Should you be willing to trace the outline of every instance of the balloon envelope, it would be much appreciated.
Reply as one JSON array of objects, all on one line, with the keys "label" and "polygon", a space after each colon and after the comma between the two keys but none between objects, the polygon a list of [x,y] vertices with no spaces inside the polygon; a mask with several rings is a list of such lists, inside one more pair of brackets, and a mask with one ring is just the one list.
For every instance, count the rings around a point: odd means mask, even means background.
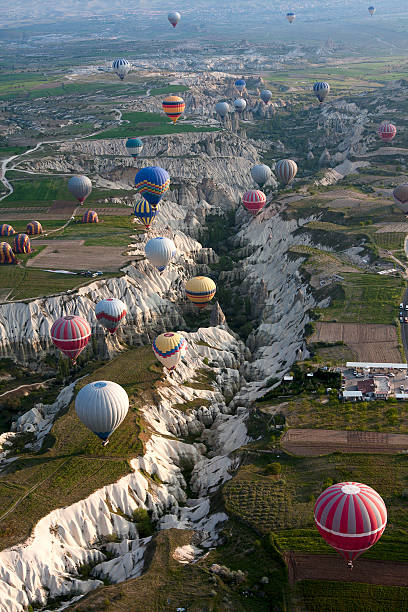
[{"label": "balloon envelope", "polygon": [[282,159],[284,160],[279,160],[276,164],[275,170],[277,175],[281,182],[286,185],[290,183],[295,177],[297,173],[298,169],[297,164],[293,160],[287,159]]},{"label": "balloon envelope", "polygon": [[175,11],[174,12],[170,12],[168,15],[168,19],[172,26],[175,28],[179,22],[181,18],[181,16],[179,12]]},{"label": "balloon envelope", "polygon": [[61,350],[63,354],[69,357],[74,365],[78,356],[84,349],[88,343],[91,335],[91,329],[87,321],[81,317],[76,315],[67,315],[56,320],[52,326],[51,331],[51,339],[55,346]]},{"label": "balloon envelope", "polygon": [[256,215],[265,205],[266,201],[266,196],[262,191],[258,190],[251,190],[246,192],[243,196],[242,201],[244,206],[252,215]]},{"label": "balloon envelope", "polygon": [[338,551],[352,567],[352,561],[377,542],[385,529],[387,521],[387,511],[384,501],[376,491],[370,487],[361,483],[353,482],[341,482],[327,488],[319,497],[316,502],[314,512],[315,523],[318,530],[327,543]]},{"label": "balloon envelope", "polygon": [[188,280],[185,287],[187,298],[195,305],[199,308],[204,308],[207,304],[214,296],[216,292],[216,284],[212,279],[202,276],[197,276]]},{"label": "balloon envelope", "polygon": [[43,233],[43,229],[41,224],[37,221],[32,221],[27,224],[26,233],[29,235],[39,235]]},{"label": "balloon envelope", "polygon": [[397,133],[397,128],[392,123],[386,122],[382,122],[378,129],[378,131],[379,135],[384,142],[391,142],[395,137]]},{"label": "balloon envelope", "polygon": [[122,81],[124,79],[130,70],[131,66],[128,60],[127,60],[123,58],[120,58],[113,61],[112,67],[114,71],[119,77]]},{"label": "balloon envelope", "polygon": [[145,246],[145,254],[150,263],[154,266],[161,272],[163,271],[170,261],[176,254],[177,251],[174,243],[171,239],[163,237],[157,237],[149,240]]},{"label": "balloon envelope", "polygon": [[128,138],[125,145],[128,153],[130,155],[134,158],[137,158],[140,154],[143,148],[143,144],[142,140],[138,138],[132,137],[133,138]]},{"label": "balloon envelope", "polygon": [[245,109],[247,105],[246,101],[242,98],[241,98],[234,100],[234,105],[235,109],[239,112],[243,112]]},{"label": "balloon envelope", "polygon": [[151,205],[140,195],[140,199],[136,202],[134,210],[134,214],[137,219],[144,225],[146,229],[149,229],[151,224],[157,215],[158,213],[158,207]]},{"label": "balloon envelope", "polygon": [[129,404],[129,399],[125,390],[119,384],[109,381],[96,381],[88,384],[79,391],[75,401],[75,407],[77,415],[81,422],[100,438],[107,443],[110,436],[124,420],[128,412]]},{"label": "balloon envelope", "polygon": [[235,86],[238,90],[239,92],[243,92],[246,86],[246,81],[243,79],[237,79],[235,82]]},{"label": "balloon envelope", "polygon": [[165,332],[157,337],[153,343],[152,348],[158,360],[170,371],[174,370],[181,360],[183,355],[185,339],[177,333],[173,332]]},{"label": "balloon envelope", "polygon": [[86,211],[82,218],[82,223],[98,223],[99,221],[98,214],[95,212],[97,211],[89,210],[87,211]]},{"label": "balloon envelope", "polygon": [[11,225],[7,224],[1,224],[0,227],[0,236],[8,236],[16,234],[14,229]]},{"label": "balloon envelope", "polygon": [[185,103],[183,99],[179,96],[171,95],[166,98],[162,103],[163,111],[173,122],[175,124],[185,109]]},{"label": "balloon envelope", "polygon": [[89,178],[83,175],[72,176],[68,181],[68,189],[73,196],[82,204],[85,200],[90,194],[92,190],[92,184]]},{"label": "balloon envelope", "polygon": [[95,315],[101,325],[109,331],[109,333],[114,334],[119,326],[122,319],[126,316],[127,312],[126,305],[120,300],[116,298],[106,298],[97,303],[95,309]]},{"label": "balloon envelope", "polygon": [[12,250],[17,254],[31,253],[31,243],[28,235],[22,233],[16,235],[13,240],[12,246]]},{"label": "balloon envelope", "polygon": [[408,183],[400,185],[394,189],[393,193],[393,197],[396,204],[406,215],[408,212]]},{"label": "balloon envelope", "polygon": [[292,12],[288,12],[286,15],[287,21],[288,19],[289,23],[291,23],[293,22],[296,16],[295,13]]},{"label": "balloon envelope", "polygon": [[265,104],[268,104],[269,102],[272,98],[272,92],[269,90],[262,90],[260,94],[260,97]]},{"label": "balloon envelope", "polygon": [[16,258],[10,245],[6,242],[0,242],[0,264],[13,264],[17,263],[17,258]]},{"label": "balloon envelope", "polygon": [[329,83],[325,82],[318,82],[313,85],[313,90],[320,103],[322,103],[327,96],[330,91],[330,87]]},{"label": "balloon envelope", "polygon": [[266,184],[272,175],[271,169],[267,165],[263,164],[257,164],[251,168],[251,175],[254,181],[262,188],[264,184]]},{"label": "balloon envelope", "polygon": [[215,107],[216,112],[223,118],[227,115],[230,110],[228,103],[224,102],[218,102]]},{"label": "balloon envelope", "polygon": [[374,6],[370,6],[369,8],[368,6],[368,11],[371,16],[373,15],[375,11],[375,7]]},{"label": "balloon envelope", "polygon": [[157,166],[147,167],[142,169],[136,174],[135,181],[136,190],[152,205],[157,205],[169,188],[170,184],[170,177],[167,171],[162,168]]}]

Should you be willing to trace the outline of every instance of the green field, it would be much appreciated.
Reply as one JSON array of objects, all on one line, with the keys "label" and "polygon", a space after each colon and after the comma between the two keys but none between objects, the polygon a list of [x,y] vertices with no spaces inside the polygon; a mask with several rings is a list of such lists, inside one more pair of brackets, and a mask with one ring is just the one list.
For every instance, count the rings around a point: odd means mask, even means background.
[{"label": "green field", "polygon": [[[60,81],[43,79],[45,80],[39,80],[25,81],[20,84],[15,84],[9,83],[0,85],[0,99],[9,100],[16,98],[22,97],[26,99],[33,99],[45,97],[50,97],[91,94],[100,92],[106,95],[118,95],[118,84],[114,83],[110,84],[98,82],[86,83],[69,83],[61,79]],[[120,93],[128,95],[138,96],[144,93],[139,84],[125,83]],[[44,87],[45,83],[50,84]]]},{"label": "green field", "polygon": [[396,315],[396,306],[400,303],[405,287],[402,278],[386,277],[369,273],[341,273],[345,280],[341,282],[341,288],[328,308],[321,309],[317,311],[322,321],[329,321],[380,324],[394,324]]},{"label": "green field", "polygon": [[189,132],[197,132],[218,131],[217,128],[204,126],[197,127],[179,120],[175,126],[172,123],[164,114],[159,113],[137,112],[129,112],[123,114],[123,119],[129,122],[103,132],[96,136],[88,137],[91,139],[126,138],[133,134],[139,136],[156,135],[160,135]]}]

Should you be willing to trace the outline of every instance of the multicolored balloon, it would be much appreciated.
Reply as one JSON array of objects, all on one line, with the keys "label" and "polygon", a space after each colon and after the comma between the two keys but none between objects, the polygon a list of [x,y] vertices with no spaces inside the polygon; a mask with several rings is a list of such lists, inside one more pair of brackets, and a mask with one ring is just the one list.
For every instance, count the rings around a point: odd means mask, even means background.
[{"label": "multicolored balloon", "polygon": [[170,12],[168,15],[168,19],[172,26],[175,28],[179,22],[181,18],[181,16],[179,12],[175,11],[174,12]]},{"label": "multicolored balloon", "polygon": [[251,175],[254,181],[262,188],[268,181],[272,175],[271,169],[267,165],[263,164],[257,164],[251,168]]},{"label": "multicolored balloon", "polygon": [[27,224],[26,231],[27,235],[39,235],[43,233],[43,229],[41,223],[37,221],[32,221]]},{"label": "multicolored balloon", "polygon": [[15,234],[15,230],[14,229],[11,225],[7,224],[1,224],[0,227],[0,236],[10,236]]},{"label": "multicolored balloon", "polygon": [[148,260],[159,272],[163,272],[170,261],[176,254],[177,250],[175,244],[171,239],[164,237],[157,237],[149,240],[145,246],[145,253]]},{"label": "multicolored balloon", "polygon": [[288,21],[290,24],[295,20],[296,16],[294,12],[288,12],[286,15],[286,17]]},{"label": "multicolored balloon", "polygon": [[266,202],[266,196],[262,191],[258,190],[250,190],[245,193],[242,198],[242,202],[245,208],[254,216],[265,206]]},{"label": "multicolored balloon", "polygon": [[129,399],[127,393],[121,386],[114,382],[110,381],[98,381],[87,384],[79,392],[75,400],[75,409],[78,417],[83,424],[102,440],[104,447],[109,443],[109,438],[124,420],[127,415],[129,407]]},{"label": "multicolored balloon", "polygon": [[368,7],[368,11],[371,17],[372,15],[373,17],[373,13],[374,14],[376,9],[375,8],[374,6],[370,6]]},{"label": "multicolored balloon", "polygon": [[171,95],[166,98],[162,103],[163,111],[172,121],[175,124],[184,111],[185,109],[185,104],[184,100],[180,97],[175,95]]},{"label": "multicolored balloon", "polygon": [[80,175],[71,177],[68,181],[68,189],[70,192],[80,203],[82,205],[87,197],[91,194],[92,190],[92,184],[89,178],[83,175]]},{"label": "multicolored balloon", "polygon": [[202,276],[197,276],[188,280],[185,286],[186,296],[194,305],[200,309],[205,308],[214,296],[216,292],[216,284],[212,279]]},{"label": "multicolored balloon", "polygon": [[182,340],[181,355],[182,360],[184,360],[186,356],[187,352],[188,346],[187,340],[182,336],[180,336]]},{"label": "multicolored balloon", "polygon": [[30,253],[32,249],[31,248],[31,244],[29,236],[27,234],[21,233],[14,237],[12,246],[12,250],[17,254],[21,254]]},{"label": "multicolored balloon", "polygon": [[230,109],[230,107],[228,103],[224,102],[218,102],[215,107],[216,112],[222,117],[220,118],[225,118],[225,116],[229,113]]},{"label": "multicolored balloon", "polygon": [[17,259],[10,245],[6,242],[0,242],[0,264],[16,264],[18,260]]},{"label": "multicolored balloon", "polygon": [[173,371],[175,369],[182,359],[185,340],[182,336],[174,332],[165,332],[157,337],[154,341],[152,347],[156,357],[169,371]]},{"label": "multicolored balloon", "polygon": [[150,229],[151,224],[157,215],[158,213],[158,207],[150,205],[141,195],[140,199],[136,202],[134,210],[134,214],[137,219],[144,225],[146,230]]},{"label": "multicolored balloon", "polygon": [[313,90],[320,103],[322,103],[330,92],[330,87],[329,83],[325,82],[318,82],[313,85]]},{"label": "multicolored balloon", "polygon": [[122,81],[126,77],[129,72],[131,68],[131,64],[128,60],[123,58],[119,58],[119,59],[114,60],[112,66],[113,70]]},{"label": "multicolored balloon", "polygon": [[408,214],[408,183],[400,185],[394,189],[393,193],[393,197],[396,205],[406,214]]},{"label": "multicolored balloon", "polygon": [[284,160],[279,160],[276,164],[275,170],[278,177],[281,182],[286,185],[290,184],[293,180],[297,174],[298,168],[297,164],[293,160],[287,159],[282,159]]},{"label": "multicolored balloon", "polygon": [[234,106],[236,110],[236,111],[240,113],[244,111],[247,105],[246,101],[242,98],[241,98],[234,100]]},{"label": "multicolored balloon", "polygon": [[140,154],[143,149],[143,142],[140,138],[132,137],[128,138],[125,145],[128,153],[133,158],[137,158]]},{"label": "multicolored balloon", "polygon": [[387,523],[387,511],[384,501],[376,491],[367,485],[355,482],[342,482],[328,487],[319,497],[316,502],[314,512],[315,523],[319,532],[326,542],[343,556],[352,569],[353,561],[377,542],[384,531]]},{"label": "multicolored balloon", "polygon": [[378,133],[381,139],[385,142],[391,142],[395,137],[397,133],[397,129],[396,126],[391,123],[387,122],[382,122],[379,127],[378,129]]},{"label": "multicolored balloon", "polygon": [[147,167],[142,169],[136,174],[135,181],[136,190],[153,206],[157,206],[169,188],[170,184],[170,177],[167,171],[162,168],[157,166]]},{"label": "multicolored balloon", "polygon": [[237,79],[235,82],[235,86],[240,93],[241,91],[241,93],[245,90],[246,86],[246,81],[243,79]]},{"label": "multicolored balloon", "polygon": [[52,326],[51,331],[51,339],[55,346],[75,364],[77,358],[87,345],[91,336],[91,329],[87,321],[82,317],[75,315],[66,315],[56,320]]},{"label": "multicolored balloon", "polygon": [[127,313],[126,305],[120,299],[114,298],[105,298],[96,304],[95,309],[95,314],[97,319],[102,326],[108,330],[110,334],[114,334],[119,327],[120,323]]},{"label": "multicolored balloon", "polygon": [[82,223],[98,223],[99,221],[98,214],[95,212],[97,211],[89,210],[87,211],[86,211],[82,218]]},{"label": "multicolored balloon", "polygon": [[272,94],[273,95],[271,91],[266,89],[261,91],[260,96],[261,100],[266,104],[264,105],[268,105],[268,104],[272,98]]}]

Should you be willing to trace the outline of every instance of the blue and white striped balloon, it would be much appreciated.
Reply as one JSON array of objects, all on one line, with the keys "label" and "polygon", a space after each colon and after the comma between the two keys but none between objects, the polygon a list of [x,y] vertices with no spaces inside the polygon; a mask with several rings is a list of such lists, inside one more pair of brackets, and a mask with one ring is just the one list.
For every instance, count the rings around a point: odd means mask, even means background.
[{"label": "blue and white striped balloon", "polygon": [[159,272],[162,272],[166,267],[170,261],[176,254],[177,250],[174,243],[171,239],[163,237],[157,237],[149,240],[145,246],[145,254],[150,263],[157,268]]},{"label": "blue and white striped balloon", "polygon": [[327,96],[330,91],[330,87],[329,83],[325,82],[318,82],[313,85],[313,90],[320,103],[322,103]]}]

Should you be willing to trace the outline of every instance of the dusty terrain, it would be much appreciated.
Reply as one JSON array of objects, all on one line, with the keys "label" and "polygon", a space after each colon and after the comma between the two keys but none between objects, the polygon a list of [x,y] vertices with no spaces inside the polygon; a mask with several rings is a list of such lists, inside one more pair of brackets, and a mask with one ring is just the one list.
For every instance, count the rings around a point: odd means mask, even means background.
[{"label": "dusty terrain", "polygon": [[117,247],[97,246],[84,246],[84,240],[58,240],[51,244],[46,240],[37,240],[35,246],[48,245],[39,254],[28,261],[26,266],[44,269],[57,269],[80,270],[86,269],[108,271],[112,272],[118,270],[122,267],[130,260],[129,256],[122,254],[126,251],[126,247],[121,246]]}]

